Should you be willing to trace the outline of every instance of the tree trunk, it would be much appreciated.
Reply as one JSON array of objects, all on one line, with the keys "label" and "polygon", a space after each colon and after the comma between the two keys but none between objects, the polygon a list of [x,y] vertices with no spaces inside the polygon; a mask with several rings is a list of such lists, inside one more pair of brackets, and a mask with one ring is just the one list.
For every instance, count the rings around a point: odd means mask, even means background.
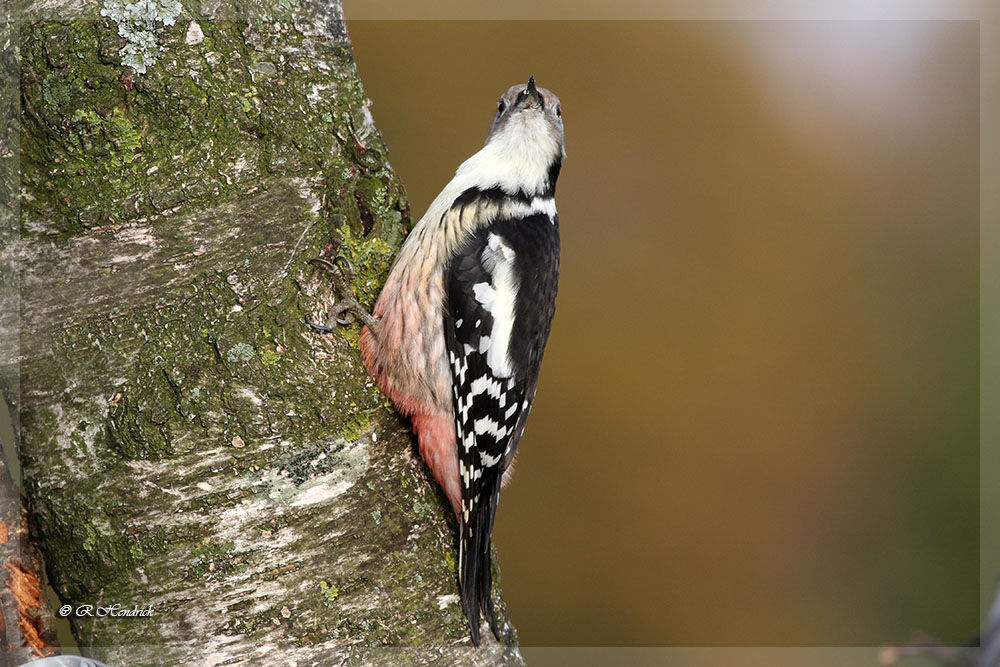
[{"label": "tree trunk", "polygon": [[[4,358],[0,379],[20,413],[21,461],[34,532],[79,643],[113,665],[256,662],[326,663],[337,656],[369,662],[432,662],[455,650],[474,663],[519,662],[515,634],[498,602],[510,648],[492,644],[472,653],[456,588],[454,519],[415,451],[408,428],[368,378],[357,354],[358,325],[322,337],[304,327],[303,316],[321,321],[332,300],[326,277],[305,263],[310,257],[344,255],[354,264],[358,299],[371,306],[409,223],[404,192],[367,108],[339,3],[331,0],[250,0],[236,4],[187,0],[172,23],[169,0],[159,0],[163,16],[146,18],[163,50],[147,65],[128,45],[141,42],[136,23],[113,24],[115,1],[37,0],[20,22],[20,238],[6,239],[4,263],[20,265],[20,323],[7,312],[0,327],[20,333],[20,348]],[[151,617],[106,615],[117,604],[119,610],[151,610]]]}]

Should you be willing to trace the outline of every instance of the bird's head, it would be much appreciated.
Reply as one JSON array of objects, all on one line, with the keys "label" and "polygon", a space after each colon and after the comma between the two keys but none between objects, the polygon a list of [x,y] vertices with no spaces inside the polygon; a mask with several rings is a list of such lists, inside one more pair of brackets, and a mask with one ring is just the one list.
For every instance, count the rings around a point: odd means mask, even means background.
[{"label": "bird's head", "polygon": [[510,87],[499,99],[490,131],[486,141],[486,147],[499,156],[515,161],[522,161],[526,169],[541,168],[548,170],[553,164],[558,165],[565,156],[565,144],[561,104],[559,98],[549,90],[536,86],[533,75],[526,84],[520,84]]},{"label": "bird's head", "polygon": [[526,84],[520,84],[510,87],[499,99],[489,135],[486,143],[514,134],[547,134],[551,141],[558,144],[560,156],[564,156],[564,134],[560,99],[548,89],[537,87],[533,75]]},{"label": "bird's head", "polygon": [[529,197],[553,197],[562,161],[565,156],[562,111],[559,99],[549,90],[537,87],[532,76],[526,84],[516,85],[508,89],[498,101],[492,125],[483,148],[459,166],[451,185],[460,192],[472,186],[482,190],[498,187],[509,194],[519,193]]}]

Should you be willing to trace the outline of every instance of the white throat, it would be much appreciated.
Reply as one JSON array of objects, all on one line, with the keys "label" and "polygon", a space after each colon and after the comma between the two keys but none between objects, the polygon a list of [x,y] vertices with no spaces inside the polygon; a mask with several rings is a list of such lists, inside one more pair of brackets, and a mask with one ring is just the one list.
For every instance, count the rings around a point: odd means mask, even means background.
[{"label": "white throat", "polygon": [[555,156],[559,155],[561,149],[546,123],[541,111],[527,110],[509,122],[490,138],[483,148],[460,165],[456,173],[456,180],[461,180],[468,187],[478,186],[483,189],[498,186],[510,194],[521,190],[530,195],[543,190],[549,178],[549,169]]}]

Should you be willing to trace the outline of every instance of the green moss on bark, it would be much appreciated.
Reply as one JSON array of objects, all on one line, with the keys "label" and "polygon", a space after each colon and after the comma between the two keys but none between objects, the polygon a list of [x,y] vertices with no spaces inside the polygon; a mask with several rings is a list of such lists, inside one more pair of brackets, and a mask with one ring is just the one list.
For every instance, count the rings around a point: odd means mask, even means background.
[{"label": "green moss on bark", "polygon": [[[363,98],[349,49],[325,48],[323,66],[304,57],[282,57],[275,54],[313,51],[315,38],[297,30],[292,7],[278,8],[258,21],[209,21],[200,16],[200,3],[187,3],[176,25],[165,27],[162,37],[166,52],[144,75],[120,64],[116,52],[122,41],[114,24],[104,18],[92,21],[38,22],[22,32],[23,86],[34,131],[26,133],[24,181],[32,185],[33,211],[26,231],[66,232],[153,216],[185,202],[207,205],[232,199],[261,186],[268,174],[323,174],[337,183],[337,196],[327,199],[330,214],[350,200],[349,218],[359,219],[358,206],[382,227],[376,232],[391,244],[400,238],[402,190],[386,162],[384,148],[362,112]],[[188,21],[197,19],[205,39],[196,45],[184,43]]]}]

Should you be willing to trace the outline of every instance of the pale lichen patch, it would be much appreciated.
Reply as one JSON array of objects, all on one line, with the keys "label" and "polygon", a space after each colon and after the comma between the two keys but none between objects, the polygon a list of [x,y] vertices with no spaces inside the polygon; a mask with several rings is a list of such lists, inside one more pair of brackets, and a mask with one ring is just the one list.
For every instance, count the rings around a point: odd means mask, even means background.
[{"label": "pale lichen patch", "polygon": [[370,443],[363,438],[351,443],[342,439],[332,443],[315,445],[282,457],[276,464],[262,473],[258,480],[252,483],[252,487],[274,503],[297,507],[329,502],[349,490],[368,469]]},{"label": "pale lichen patch", "polygon": [[449,594],[445,595],[437,596],[437,605],[440,610],[444,610],[447,606],[460,604],[460,597],[456,594]]},{"label": "pale lichen patch", "polygon": [[158,239],[154,232],[153,228],[149,226],[125,226],[115,231],[115,242],[122,244],[131,244],[149,246],[157,246]]},{"label": "pale lichen patch", "polygon": [[188,45],[196,45],[202,43],[204,40],[204,34],[200,25],[196,21],[191,21],[188,26],[185,36],[185,43]]}]

